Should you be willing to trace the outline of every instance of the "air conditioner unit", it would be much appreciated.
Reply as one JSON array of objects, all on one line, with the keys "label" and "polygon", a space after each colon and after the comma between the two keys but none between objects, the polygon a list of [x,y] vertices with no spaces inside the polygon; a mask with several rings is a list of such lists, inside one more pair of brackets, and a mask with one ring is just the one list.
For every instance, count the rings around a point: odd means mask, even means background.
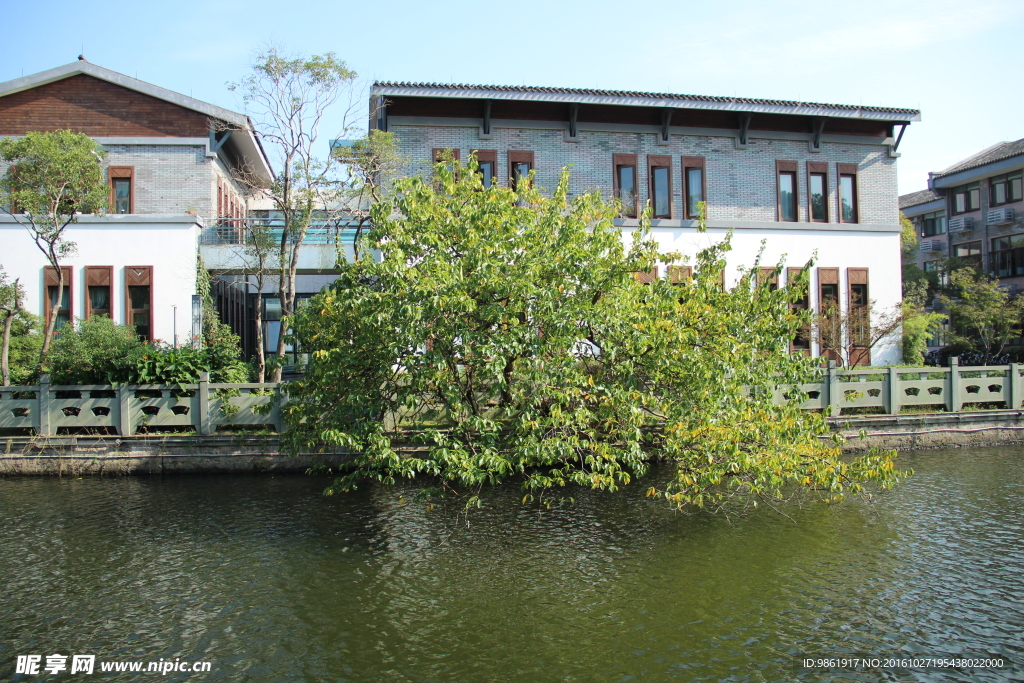
[{"label": "air conditioner unit", "polygon": [[987,219],[988,224],[993,225],[997,225],[1008,224],[1014,222],[1014,209],[1010,208],[1001,208],[988,210]]},{"label": "air conditioner unit", "polygon": [[942,240],[921,240],[919,250],[923,253],[933,252],[941,250]]},{"label": "air conditioner unit", "polygon": [[951,218],[948,222],[948,226],[949,232],[954,232],[966,230],[971,230],[973,227],[973,217],[963,217]]}]

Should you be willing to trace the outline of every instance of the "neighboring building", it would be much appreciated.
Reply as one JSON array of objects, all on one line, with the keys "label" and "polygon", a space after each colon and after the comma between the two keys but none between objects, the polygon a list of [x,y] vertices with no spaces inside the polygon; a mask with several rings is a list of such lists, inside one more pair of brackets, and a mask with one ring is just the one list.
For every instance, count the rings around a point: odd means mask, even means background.
[{"label": "neighboring building", "polygon": [[1003,142],[982,151],[940,172],[929,174],[928,189],[901,196],[899,200],[901,210],[915,223],[921,243],[915,259],[916,264],[926,271],[935,271],[947,257],[965,258],[976,263],[1012,292],[1024,288],[1024,139],[1013,142]]},{"label": "neighboring building", "polygon": [[[31,131],[74,130],[91,136],[108,151],[105,166],[111,189],[109,214],[81,216],[67,231],[67,239],[77,244],[77,253],[62,262],[71,282],[60,305],[64,321],[103,313],[118,322],[134,324],[144,337],[172,342],[176,328],[180,342],[192,334],[191,299],[196,292],[196,263],[202,229],[212,229],[248,215],[244,189],[233,179],[242,167],[269,182],[272,170],[246,116],[152,85],[81,60],[67,65],[0,84],[0,137],[19,136]],[[46,315],[55,301],[55,275],[24,229],[10,216],[0,212],[0,264],[26,287],[28,309]]]},{"label": "neighboring building", "polygon": [[[773,264],[784,255],[790,268],[798,268],[816,255],[809,302],[814,308],[829,297],[846,309],[872,300],[879,309],[893,308],[901,301],[900,228],[897,205],[896,150],[906,125],[921,118],[917,110],[731,98],[574,89],[395,83],[377,82],[371,94],[372,127],[393,132],[410,162],[408,173],[429,173],[430,165],[448,150],[464,160],[473,152],[496,183],[514,183],[516,175],[535,170],[539,186],[553,188],[562,168],[572,164],[571,193],[596,189],[623,202],[625,215],[618,221],[626,237],[637,224],[636,210],[650,202],[654,215],[652,234],[663,250],[694,256],[702,247],[734,230],[733,249],[728,256],[727,284],[734,283],[738,266],[752,266],[764,239],[766,245],[762,265]],[[897,344],[875,349],[870,362],[883,365],[901,360]],[[696,205],[706,201],[708,233],[697,232]],[[800,340],[797,348],[819,356],[820,350]]]}]

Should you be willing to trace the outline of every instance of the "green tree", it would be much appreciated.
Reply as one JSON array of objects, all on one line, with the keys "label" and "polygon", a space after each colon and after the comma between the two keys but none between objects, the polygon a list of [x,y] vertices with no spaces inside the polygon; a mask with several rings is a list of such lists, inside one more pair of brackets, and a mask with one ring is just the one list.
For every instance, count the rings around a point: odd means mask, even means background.
[{"label": "green tree", "polygon": [[[61,260],[75,252],[75,243],[66,239],[66,228],[77,221],[78,214],[105,210],[109,191],[101,164],[106,153],[88,136],[68,130],[49,132],[30,132],[20,139],[8,138],[0,139],[0,158],[11,164],[0,182],[0,200],[17,222],[27,228],[36,245],[56,272],[58,283],[54,302],[61,302],[65,285],[63,272],[60,267]],[[40,354],[40,366],[48,353],[53,337],[60,306],[53,305],[45,327]]]},{"label": "green tree", "polygon": [[912,282],[904,282],[904,297],[901,304],[902,316],[902,338],[903,360],[905,364],[917,366],[923,365],[928,341],[947,318],[945,314],[926,311],[925,305],[928,299],[928,284],[926,280],[919,280]]},{"label": "green tree", "polygon": [[899,215],[901,227],[901,250],[904,259],[912,259],[920,244],[916,228],[911,220],[901,211]]},{"label": "green tree", "polygon": [[940,294],[940,300],[949,313],[953,329],[949,337],[950,344],[976,348],[985,354],[987,359],[1001,354],[1011,339],[1021,336],[1024,319],[1024,297],[1012,297],[1000,287],[997,279],[987,277],[974,268],[962,268],[952,272],[950,276],[951,293]]},{"label": "green tree", "polygon": [[19,384],[27,381],[33,373],[38,357],[41,336],[35,333],[38,319],[23,308],[24,290],[18,279],[11,281],[0,266],[0,315],[3,323],[0,347],[0,376],[3,386],[10,386],[13,382]]},{"label": "green tree", "polygon": [[802,298],[805,280],[773,291],[767,280],[758,285],[756,263],[729,292],[720,285],[729,240],[700,252],[691,277],[681,269],[643,286],[635,275],[678,261],[678,254],[660,254],[642,227],[627,249],[613,220],[619,210],[593,193],[569,198],[567,170],[549,199],[529,182],[483,190],[473,159],[466,168],[454,161],[436,166],[437,178],[397,180],[392,198],[375,205],[362,259],[338,264],[340,278],[299,313],[295,333],[312,357],[309,373],[289,386],[287,446],[294,452],[344,447],[354,452],[350,468],[329,491],[352,489],[365,479],[391,483],[398,477],[427,475],[477,502],[480,488],[521,474],[529,496],[571,483],[614,491],[644,472],[651,456],[672,460],[678,472],[668,487],[647,493],[665,496],[673,505],[715,508],[732,495],[759,495],[776,501],[798,490],[858,491],[868,479],[888,486],[896,477],[890,453],[843,462],[837,449],[818,440],[828,430],[822,417],[801,412],[795,402],[777,405],[771,399],[776,387],[796,384],[808,376],[810,360],[788,353],[789,342],[808,319],[789,305]]},{"label": "green tree", "polygon": [[[286,55],[274,47],[257,54],[249,76],[228,86],[239,93],[261,139],[268,145],[278,170],[269,187],[259,178],[243,172],[239,178],[254,196],[268,201],[273,208],[275,245],[272,257],[281,308],[282,330],[286,330],[295,312],[297,271],[302,244],[311,226],[337,224],[346,214],[348,193],[340,174],[341,162],[332,154],[320,156],[326,145],[321,139],[321,124],[329,109],[344,99],[346,106],[340,135],[351,134],[357,121],[364,122],[365,111],[354,87],[356,74],[332,53],[307,57]],[[280,381],[286,350],[286,335],[281,334],[277,347],[273,381]]]}]

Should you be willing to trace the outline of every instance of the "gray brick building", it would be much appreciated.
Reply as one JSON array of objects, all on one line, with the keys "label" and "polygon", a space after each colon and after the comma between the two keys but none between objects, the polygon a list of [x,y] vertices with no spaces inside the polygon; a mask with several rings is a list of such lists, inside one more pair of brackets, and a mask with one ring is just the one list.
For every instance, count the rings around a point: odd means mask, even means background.
[{"label": "gray brick building", "polygon": [[[517,171],[534,170],[539,187],[553,187],[563,167],[570,167],[572,193],[596,190],[625,204],[619,223],[627,234],[638,222],[629,205],[652,206],[652,235],[663,249],[693,256],[709,237],[697,233],[693,205],[704,200],[711,240],[735,232],[727,277],[735,279],[738,267],[752,265],[763,240],[766,245],[764,264],[786,258],[788,265],[798,267],[815,258],[810,297],[813,307],[826,297],[836,297],[844,308],[869,300],[879,309],[897,306],[901,298],[898,193],[896,179],[897,146],[907,125],[921,118],[917,110],[687,95],[575,89],[377,82],[371,94],[372,127],[395,133],[408,163],[405,173],[426,173],[446,148],[463,160],[471,154],[492,165],[494,182],[511,183]],[[891,343],[875,348],[871,363],[899,362],[899,346]],[[808,351],[817,355],[823,351],[812,344]]]}]

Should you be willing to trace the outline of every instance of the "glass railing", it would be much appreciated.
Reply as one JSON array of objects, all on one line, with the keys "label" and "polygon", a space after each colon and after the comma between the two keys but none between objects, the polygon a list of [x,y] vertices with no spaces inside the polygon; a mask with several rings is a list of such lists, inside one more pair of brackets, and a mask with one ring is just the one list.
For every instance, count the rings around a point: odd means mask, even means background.
[{"label": "glass railing", "polygon": [[[284,230],[280,219],[272,218],[251,218],[245,219],[225,218],[216,220],[214,224],[204,228],[201,237],[201,245],[241,245],[253,243],[254,234],[258,234],[272,244],[277,245],[281,243]],[[302,240],[303,245],[321,245],[352,244],[357,231],[358,222],[352,218],[344,220],[328,221],[316,221],[309,226]],[[296,236],[292,235],[291,242],[296,242]]]}]

